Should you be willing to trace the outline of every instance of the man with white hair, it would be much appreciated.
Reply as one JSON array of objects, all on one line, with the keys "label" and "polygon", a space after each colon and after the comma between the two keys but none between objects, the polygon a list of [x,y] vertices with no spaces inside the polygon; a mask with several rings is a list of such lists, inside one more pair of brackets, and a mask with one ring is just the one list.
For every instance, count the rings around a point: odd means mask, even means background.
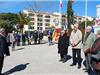
[{"label": "man with white hair", "polygon": [[[70,35],[70,42],[72,47],[72,58],[73,58],[73,63],[70,66],[75,66],[77,62],[78,63],[78,67],[77,67],[79,69],[81,68],[81,48],[82,48],[82,32],[78,28],[79,26],[78,24],[74,24],[74,28],[73,28],[73,31],[71,32],[71,35]],[[77,56],[77,58],[76,57]],[[77,60],[78,59],[78,60]]]},{"label": "man with white hair", "polygon": [[10,55],[8,46],[5,35],[5,31],[2,27],[0,30],[0,75],[4,75],[1,73],[2,70],[4,58],[4,55],[9,56]]},{"label": "man with white hair", "polygon": [[91,71],[91,67],[89,61],[88,54],[88,50],[89,52],[93,44],[96,39],[96,35],[92,32],[91,33],[92,27],[91,26],[87,26],[86,29],[86,33],[84,38],[83,47],[83,51],[84,49],[86,64],[85,62],[86,66],[85,64],[86,68],[86,71],[90,72]]}]

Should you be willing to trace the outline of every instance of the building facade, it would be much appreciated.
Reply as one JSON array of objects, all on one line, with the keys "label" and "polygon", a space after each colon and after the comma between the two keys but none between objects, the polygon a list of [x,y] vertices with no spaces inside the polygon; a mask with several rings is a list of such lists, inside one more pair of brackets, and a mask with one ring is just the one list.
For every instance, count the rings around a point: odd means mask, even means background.
[{"label": "building facade", "polygon": [[[54,27],[59,27],[59,24],[61,24],[60,28],[61,27],[63,27],[66,23],[67,21],[66,14],[61,15],[60,13],[52,13],[54,14],[46,13],[38,12],[34,12],[31,10],[23,10],[23,13],[30,17],[31,21],[30,20],[31,28],[29,28],[29,29],[33,28],[31,29],[35,30],[39,29],[45,31],[43,30],[48,30],[49,28],[53,26]],[[61,16],[61,17],[60,18],[60,16]]]},{"label": "building facade", "polygon": [[[43,31],[47,30],[51,27],[60,28],[67,28],[67,15],[65,14],[56,13],[56,12],[52,14],[51,14],[47,12],[43,13],[44,12],[34,12],[31,10],[23,10],[23,13],[30,17],[31,21],[30,22],[29,29],[35,30],[39,29]],[[76,22],[80,24],[81,22],[85,21],[85,17],[79,16],[74,16],[74,22]],[[93,19],[93,18],[89,17],[86,19],[90,20],[90,18]]]}]

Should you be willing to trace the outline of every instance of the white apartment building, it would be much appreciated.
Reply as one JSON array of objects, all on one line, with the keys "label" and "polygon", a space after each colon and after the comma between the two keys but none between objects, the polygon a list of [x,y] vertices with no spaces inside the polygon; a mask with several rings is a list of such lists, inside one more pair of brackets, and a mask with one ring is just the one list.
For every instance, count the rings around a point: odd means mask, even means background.
[{"label": "white apartment building", "polygon": [[[30,20],[31,28],[32,30],[36,30],[39,29],[43,31],[48,29],[53,26],[54,27],[59,28],[57,27],[64,28],[66,25],[67,27],[67,15],[65,14],[56,13],[56,12],[52,14],[51,14],[47,12],[43,13],[44,12],[34,12],[31,10],[23,10],[23,13],[30,17],[31,21]],[[84,21],[85,21],[85,17],[83,16],[84,17],[80,16],[74,16],[74,22],[80,23]],[[86,18],[89,20],[93,20],[93,18],[91,17]],[[28,28],[27,25],[26,28]],[[29,28],[30,30],[30,27]]]},{"label": "white apartment building", "polygon": [[[52,26],[57,27],[59,26],[59,23],[61,23],[61,27],[63,27],[63,26],[67,20],[66,15],[64,14],[63,13],[62,17],[60,13],[55,13],[51,14],[47,12],[45,13],[41,12],[37,13],[39,12],[34,12],[31,10],[23,10],[24,15],[25,14],[27,14],[27,16],[29,16],[31,20],[30,23],[33,30],[37,30],[38,29],[43,30],[43,31],[48,29]],[[60,16],[61,16],[61,17],[60,18]]]}]

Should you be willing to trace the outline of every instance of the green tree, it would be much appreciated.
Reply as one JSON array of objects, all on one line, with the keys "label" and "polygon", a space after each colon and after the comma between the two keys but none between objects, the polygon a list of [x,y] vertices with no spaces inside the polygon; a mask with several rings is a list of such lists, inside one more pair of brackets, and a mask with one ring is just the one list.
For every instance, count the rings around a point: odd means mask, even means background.
[{"label": "green tree", "polygon": [[69,0],[67,6],[67,19],[68,25],[68,29],[71,29],[71,24],[73,21],[73,12],[72,5],[72,1]]},{"label": "green tree", "polygon": [[5,29],[9,32],[11,32],[14,28],[14,24],[15,26],[18,22],[18,15],[13,13],[1,13],[0,16],[0,27],[6,28]]},{"label": "green tree", "polygon": [[8,21],[4,20],[0,20],[0,28],[3,28],[7,31],[5,32],[10,32],[14,29],[10,24]]},{"label": "green tree", "polygon": [[30,18],[25,14],[21,12],[19,12],[18,17],[18,22],[21,33],[23,33],[24,24],[30,24]]},{"label": "green tree", "polygon": [[0,16],[0,20],[5,20],[11,22],[9,23],[13,25],[17,24],[18,20],[18,15],[13,13],[1,13]]}]

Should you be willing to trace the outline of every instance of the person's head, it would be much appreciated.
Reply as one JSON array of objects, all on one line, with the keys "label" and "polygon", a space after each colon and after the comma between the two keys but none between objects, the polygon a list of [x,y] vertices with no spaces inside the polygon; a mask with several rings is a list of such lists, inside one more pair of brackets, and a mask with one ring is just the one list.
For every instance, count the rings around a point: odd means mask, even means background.
[{"label": "person's head", "polygon": [[69,33],[68,28],[67,30],[66,28],[65,33]]},{"label": "person's head", "polygon": [[78,31],[77,30],[79,26],[76,22],[74,25],[74,29],[73,27],[74,31]]},{"label": "person's head", "polygon": [[91,32],[92,28],[91,26],[87,26],[86,28],[86,32]]},{"label": "person's head", "polygon": [[61,32],[61,36],[62,36],[66,33],[65,32],[63,29]]},{"label": "person's head", "polygon": [[0,34],[1,34],[5,36],[6,35],[5,30],[6,29],[2,28],[0,30]]},{"label": "person's head", "polygon": [[98,30],[97,33],[97,38],[100,38],[100,30]]},{"label": "person's head", "polygon": [[12,31],[13,34],[15,34],[15,31]]}]

